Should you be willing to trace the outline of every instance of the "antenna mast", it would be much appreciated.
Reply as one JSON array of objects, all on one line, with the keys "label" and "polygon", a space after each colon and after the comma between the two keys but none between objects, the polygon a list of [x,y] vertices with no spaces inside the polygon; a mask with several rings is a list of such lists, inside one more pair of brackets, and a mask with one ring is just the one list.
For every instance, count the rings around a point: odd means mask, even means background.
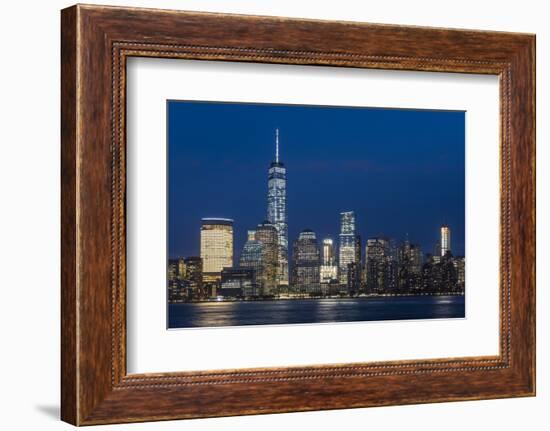
[{"label": "antenna mast", "polygon": [[277,127],[276,132],[276,163],[280,162],[279,161],[279,130]]}]

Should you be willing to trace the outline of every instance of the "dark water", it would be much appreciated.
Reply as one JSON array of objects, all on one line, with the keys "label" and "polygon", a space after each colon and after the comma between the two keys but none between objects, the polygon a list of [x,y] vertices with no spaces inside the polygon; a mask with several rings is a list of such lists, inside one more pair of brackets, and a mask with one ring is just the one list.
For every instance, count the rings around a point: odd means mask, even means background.
[{"label": "dark water", "polygon": [[443,318],[463,318],[465,314],[464,296],[405,296],[401,297],[376,297],[328,299],[228,302],[183,303],[169,304],[169,328],[206,327],[277,324],[370,321]]}]

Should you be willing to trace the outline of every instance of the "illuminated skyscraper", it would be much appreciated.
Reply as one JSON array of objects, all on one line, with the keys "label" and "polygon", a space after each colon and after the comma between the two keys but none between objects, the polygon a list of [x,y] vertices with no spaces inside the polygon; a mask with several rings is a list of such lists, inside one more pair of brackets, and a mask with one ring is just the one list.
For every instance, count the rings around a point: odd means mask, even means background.
[{"label": "illuminated skyscraper", "polygon": [[262,241],[256,240],[256,230],[249,230],[246,243],[244,245],[239,262],[239,267],[251,269],[253,272],[252,276],[253,282],[251,289],[247,290],[245,288],[245,296],[257,296],[261,294],[261,284],[263,267],[264,245]]},{"label": "illuminated skyscraper", "polygon": [[277,229],[278,243],[278,257],[277,280],[278,284],[283,285],[288,285],[288,231],[286,201],[286,169],[283,163],[279,161],[279,130],[276,128],[276,149],[275,160],[271,163],[268,174],[267,220]]},{"label": "illuminated skyscraper", "polygon": [[367,292],[372,293],[384,293],[388,291],[391,279],[390,268],[389,242],[384,238],[368,238],[365,253],[365,276]]},{"label": "illuminated skyscraper", "polygon": [[339,280],[340,284],[347,284],[348,274],[348,264],[355,263],[357,258],[356,240],[355,213],[352,211],[340,213],[340,223],[339,246]]},{"label": "illuminated skyscraper", "polygon": [[398,263],[397,276],[397,287],[401,293],[412,293],[421,289],[422,285],[421,277],[423,262],[423,254],[420,246],[413,244],[408,239],[399,246],[397,252]]},{"label": "illuminated skyscraper", "polygon": [[320,282],[326,284],[327,284],[334,280],[337,280],[337,276],[338,268],[336,264],[334,249],[334,243],[332,238],[324,238],[322,244],[322,260],[320,270]]},{"label": "illuminated skyscraper", "polygon": [[231,268],[233,265],[233,220],[221,218],[203,218],[201,228],[200,252],[203,264],[203,278],[205,282],[219,281],[221,277],[221,271],[225,268]]},{"label": "illuminated skyscraper", "polygon": [[264,296],[269,296],[277,294],[277,275],[279,251],[278,242],[278,233],[274,225],[267,221],[262,222],[264,223],[259,224],[255,232],[255,241],[259,241],[262,245],[261,264],[261,270],[256,278],[261,290],[260,294]]},{"label": "illuminated skyscraper", "polygon": [[323,244],[322,259],[322,265],[329,266],[331,266],[335,264],[334,248],[334,244],[332,238],[324,238],[322,244]]},{"label": "illuminated skyscraper", "polygon": [[311,230],[307,229],[300,233],[298,238],[293,245],[293,287],[296,292],[305,293],[320,293],[320,252],[315,233]]},{"label": "illuminated skyscraper", "polygon": [[443,225],[440,229],[440,233],[441,237],[440,238],[441,256],[445,256],[446,253],[451,251],[451,233],[450,229],[447,225]]}]

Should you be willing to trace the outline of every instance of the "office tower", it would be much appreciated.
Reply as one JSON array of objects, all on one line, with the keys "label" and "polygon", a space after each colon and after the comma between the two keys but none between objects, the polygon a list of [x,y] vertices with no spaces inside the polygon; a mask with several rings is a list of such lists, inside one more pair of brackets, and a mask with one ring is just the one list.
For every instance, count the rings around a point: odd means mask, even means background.
[{"label": "office tower", "polygon": [[201,227],[200,248],[200,252],[203,263],[203,281],[208,282],[215,282],[221,280],[221,272],[223,268],[229,267],[233,267],[233,220],[221,218],[203,218]]},{"label": "office tower", "polygon": [[320,252],[315,233],[311,229],[306,229],[300,233],[298,239],[294,241],[292,259],[293,257],[293,273],[292,282],[294,291],[301,293],[320,293]]},{"label": "office tower", "polygon": [[419,246],[411,243],[407,240],[400,245],[397,252],[398,258],[398,287],[401,292],[414,292],[422,288],[422,282],[421,277],[423,261],[423,254]]},{"label": "office tower", "polygon": [[368,293],[386,293],[390,291],[392,286],[392,272],[393,268],[389,243],[385,238],[376,238],[368,238],[365,253],[365,274],[366,288]]},{"label": "office tower", "polygon": [[357,253],[356,248],[356,239],[355,218],[354,211],[344,212],[340,213],[340,223],[339,246],[339,280],[340,284],[347,285],[348,265],[356,262]]},{"label": "office tower", "polygon": [[338,268],[336,264],[336,260],[334,250],[334,242],[332,238],[325,238],[322,242],[322,260],[320,270],[320,283],[324,284],[328,284],[338,279],[337,278]]},{"label": "office tower", "polygon": [[401,244],[397,251],[398,255],[398,259],[401,263],[406,264],[411,272],[416,274],[420,274],[422,268],[423,260],[423,255],[420,246],[411,243],[407,240]]},{"label": "office tower", "polygon": [[256,240],[256,230],[249,230],[246,243],[244,245],[240,256],[239,263],[239,268],[247,268],[253,271],[253,283],[250,289],[244,291],[245,296],[258,296],[261,292],[261,285],[259,284],[262,278],[264,247],[263,242]]},{"label": "office tower", "polygon": [[451,252],[451,232],[449,226],[445,225],[443,225],[440,229],[440,240],[441,252],[441,256],[445,256],[446,252]]},{"label": "office tower", "polygon": [[267,220],[277,229],[278,243],[278,257],[277,280],[278,284],[283,285],[288,285],[288,231],[286,201],[286,169],[283,163],[279,159],[279,130],[276,128],[276,144],[275,161],[272,162],[268,171]]},{"label": "office tower", "polygon": [[262,261],[261,270],[257,276],[257,280],[261,287],[260,295],[265,296],[271,296],[277,294],[278,280],[278,267],[279,250],[278,243],[278,232],[274,225],[267,221],[258,225],[255,234],[255,240],[262,242]]}]

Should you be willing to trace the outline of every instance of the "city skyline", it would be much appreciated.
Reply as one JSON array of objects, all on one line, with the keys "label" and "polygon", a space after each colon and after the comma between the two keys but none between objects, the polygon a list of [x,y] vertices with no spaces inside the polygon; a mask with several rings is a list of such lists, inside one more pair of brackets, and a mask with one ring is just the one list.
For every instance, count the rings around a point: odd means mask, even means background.
[{"label": "city skyline", "polygon": [[[253,214],[258,217],[254,225],[266,219],[265,198],[268,189],[265,185],[266,170],[269,169],[271,177],[274,163],[279,163],[279,156],[273,153],[279,153],[278,142],[278,137],[273,137],[277,130],[281,131],[281,164],[284,163],[285,187],[286,192],[286,169],[290,169],[289,176],[288,233],[286,239],[288,251],[293,241],[297,239],[301,231],[308,228],[315,231],[320,242],[327,237],[332,238],[335,242],[337,252],[339,253],[339,221],[340,213],[349,210],[354,211],[357,222],[356,233],[363,237],[363,242],[371,237],[386,236],[392,238],[404,238],[408,237],[411,241],[420,245],[425,253],[433,253],[432,249],[435,242],[439,239],[433,229],[434,223],[438,226],[449,220],[462,220],[462,226],[458,223],[453,223],[453,252],[460,255],[464,254],[463,226],[464,212],[463,194],[464,182],[461,186],[449,187],[455,182],[461,183],[455,178],[457,169],[451,162],[454,158],[458,165],[463,164],[463,153],[464,149],[463,130],[457,138],[454,129],[463,129],[463,113],[451,112],[428,111],[386,110],[366,108],[313,107],[274,105],[255,105],[245,104],[244,113],[250,113],[251,108],[257,109],[268,108],[268,110],[283,111],[279,113],[277,123],[287,124],[286,129],[277,124],[269,131],[271,136],[267,143],[261,141],[256,143],[243,129],[241,133],[242,139],[247,141],[246,152],[241,148],[233,154],[234,159],[222,158],[222,165],[234,176],[242,176],[247,178],[251,190],[248,197],[250,201],[258,202],[256,206],[240,208],[244,213],[241,218],[233,205],[225,206],[223,211],[205,208],[200,215],[196,210],[197,219],[191,220],[190,208],[179,208],[177,204],[175,209],[173,202],[181,204],[182,199],[172,198],[173,194],[188,196],[193,187],[188,187],[194,182],[186,181],[187,187],[176,187],[182,178],[190,180],[191,172],[181,175],[182,168],[176,169],[172,161],[182,162],[180,149],[185,145],[169,145],[170,158],[169,179],[169,199],[170,203],[169,210],[170,233],[169,246],[169,256],[171,257],[199,255],[197,235],[192,231],[199,227],[203,217],[218,217],[231,218],[235,220],[234,235],[234,262],[238,261],[243,246],[246,240],[248,230],[252,226],[247,222]],[[440,196],[442,191],[447,191],[448,196],[443,195],[442,202],[446,202],[445,197],[453,197],[456,202],[451,206],[451,210],[434,209],[440,201],[432,202],[431,208],[427,208],[423,211],[419,211],[420,205],[407,205],[408,212],[401,218],[396,219],[397,225],[390,224],[391,219],[395,219],[395,211],[384,214],[384,208],[393,209],[392,205],[387,205],[387,200],[374,208],[371,213],[365,213],[363,200],[372,200],[376,193],[373,189],[377,185],[376,181],[366,181],[373,172],[386,179],[388,172],[381,172],[375,162],[380,162],[380,157],[385,156],[387,163],[392,160],[387,158],[389,151],[378,155],[378,161],[374,156],[370,162],[359,157],[355,154],[356,163],[350,163],[351,159],[339,160],[338,154],[347,149],[345,145],[339,144],[342,149],[331,158],[331,162],[327,164],[327,154],[326,141],[315,141],[314,150],[311,155],[310,165],[305,167],[303,175],[309,177],[313,183],[319,183],[319,187],[323,187],[323,181],[314,181],[319,179],[319,175],[313,175],[323,167],[328,167],[325,176],[335,174],[330,170],[336,167],[345,170],[345,164],[349,164],[347,171],[352,171],[352,177],[362,176],[365,180],[356,185],[358,196],[351,206],[352,201],[348,200],[349,205],[345,208],[337,208],[336,204],[341,203],[342,199],[334,198],[327,192],[326,203],[327,210],[320,213],[310,214],[306,221],[305,217],[296,217],[296,204],[300,208],[306,207],[319,198],[318,190],[313,189],[303,196],[296,197],[296,189],[303,189],[299,176],[303,173],[295,171],[300,167],[304,168],[304,160],[300,160],[300,153],[296,154],[296,139],[289,133],[292,127],[288,127],[288,110],[292,111],[296,109],[301,110],[312,110],[326,114],[327,109],[333,114],[352,113],[356,116],[359,111],[366,117],[380,117],[388,123],[388,116],[393,118],[394,123],[399,121],[403,127],[403,116],[407,117],[411,115],[414,117],[428,115],[428,120],[423,129],[423,139],[427,141],[426,132],[443,127],[440,123],[454,122],[454,128],[448,134],[456,140],[456,146],[460,147],[459,143],[462,137],[461,150],[456,148],[451,152],[453,157],[436,151],[439,160],[439,164],[431,175],[423,175],[429,177],[421,189],[415,189],[415,179],[404,183],[401,188],[407,189],[409,195],[421,196],[435,189]],[[185,112],[197,110],[203,114],[207,111],[223,111],[227,114],[231,114],[244,108],[241,104],[205,104],[190,102],[170,102],[169,117],[173,121],[169,121],[169,139],[174,142],[178,136],[193,135],[193,129],[197,126],[196,122],[190,122],[196,126],[186,131],[177,126],[172,127],[174,120],[182,116],[181,107]],[[195,171],[193,164],[201,165],[200,155],[208,155],[209,151],[204,149],[205,145],[199,145],[203,150],[190,156],[183,171]],[[424,161],[418,163],[419,170],[424,170],[428,158],[424,152],[418,151],[417,158]],[[402,158],[396,154],[396,171],[409,170],[412,166],[404,166]],[[421,232],[427,228],[423,227],[417,228],[411,223],[411,219],[424,221],[418,225],[427,225],[430,221],[431,228],[428,234]],[[225,180],[221,189],[226,195],[230,195],[235,188]],[[266,149],[272,153],[267,159],[257,163],[250,163],[259,155],[266,154]],[[216,178],[220,170],[214,168],[220,163],[214,162],[211,171]],[[214,177],[212,182],[204,184],[206,191],[210,191],[215,181]],[[234,165],[236,160],[243,160],[247,163],[240,168]],[[390,191],[400,190],[399,184],[385,188]],[[369,131],[372,125],[363,123],[362,128]],[[235,129],[232,133],[228,133],[228,141],[234,139]],[[187,232],[184,241],[178,239],[183,231]],[[312,143],[303,142],[302,146],[311,149]],[[434,137],[430,145],[425,143],[424,147],[434,148]],[[407,137],[407,142],[413,142],[419,138],[413,139],[412,135]],[[294,129],[301,118],[295,118],[293,123]],[[395,184],[400,177],[397,174],[393,175]],[[256,134],[264,135],[265,131],[256,130]],[[242,174],[243,169],[247,166],[255,168],[247,170]],[[199,175],[197,189],[203,179]],[[196,205],[198,206],[214,208],[216,206],[206,205]],[[177,173],[176,178],[172,178],[173,171]],[[292,159],[289,163],[286,159],[286,155]],[[453,120],[447,120],[449,115],[453,116]],[[229,117],[234,119],[235,115],[225,115]],[[446,172],[449,174],[441,176],[441,172]],[[187,146],[184,154],[191,149]],[[302,119],[307,118],[302,111]],[[204,137],[208,142],[208,132]],[[364,168],[359,167],[361,163],[365,164]],[[189,123],[185,122],[185,130]],[[220,155],[228,157],[228,153]],[[434,133],[436,139],[439,133]],[[226,142],[227,146],[231,147],[230,143]],[[410,119],[404,123],[411,123]],[[436,216],[443,214],[443,218]],[[288,252],[286,257],[291,258]],[[380,120],[375,123],[380,125]],[[260,194],[253,191],[260,191]],[[365,146],[370,148],[370,144]],[[198,194],[190,193],[194,196]],[[349,125],[349,121],[345,122]]]}]

